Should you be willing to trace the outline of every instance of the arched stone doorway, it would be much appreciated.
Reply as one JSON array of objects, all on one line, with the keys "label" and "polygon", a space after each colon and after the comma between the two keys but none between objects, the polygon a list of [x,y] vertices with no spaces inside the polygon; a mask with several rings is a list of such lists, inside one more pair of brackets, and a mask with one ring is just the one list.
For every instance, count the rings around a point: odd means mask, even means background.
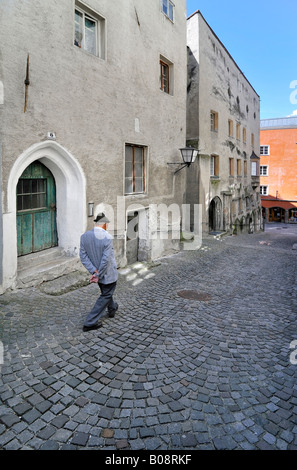
[{"label": "arched stone doorway", "polygon": [[17,246],[18,256],[40,251],[58,245],[56,217],[56,187],[54,178],[51,172],[40,161],[35,161],[28,166],[23,173],[20,178],[17,185]]},{"label": "arched stone doorway", "polygon": [[86,228],[86,188],[85,177],[79,162],[64,148],[54,141],[45,141],[31,147],[18,157],[11,170],[8,181],[7,192],[7,206],[3,216],[3,290],[15,286],[17,271],[17,185],[26,168],[36,161],[41,163],[52,173],[56,186],[56,217],[58,244],[69,256],[78,256],[80,237]]},{"label": "arched stone doorway", "polygon": [[209,231],[212,232],[220,231],[222,227],[221,228],[222,222],[221,223],[222,216],[222,203],[221,199],[217,196],[211,200],[209,208]]}]

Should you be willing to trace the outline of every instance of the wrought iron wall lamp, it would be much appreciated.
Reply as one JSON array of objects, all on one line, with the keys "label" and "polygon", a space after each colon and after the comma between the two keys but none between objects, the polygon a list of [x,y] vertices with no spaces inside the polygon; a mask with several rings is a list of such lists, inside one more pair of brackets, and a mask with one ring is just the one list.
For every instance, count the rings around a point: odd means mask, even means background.
[{"label": "wrought iron wall lamp", "polygon": [[182,166],[173,173],[175,174],[185,167],[189,167],[195,160],[198,153],[198,150],[192,147],[186,147],[179,149],[180,150],[183,161],[182,163],[168,163],[168,165],[180,165]]}]

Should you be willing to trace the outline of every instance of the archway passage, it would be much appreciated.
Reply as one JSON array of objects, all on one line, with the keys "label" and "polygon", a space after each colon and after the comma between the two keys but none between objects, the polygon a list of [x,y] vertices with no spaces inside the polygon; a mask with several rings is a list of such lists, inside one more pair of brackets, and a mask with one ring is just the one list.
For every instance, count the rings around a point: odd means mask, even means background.
[{"label": "archway passage", "polygon": [[18,256],[24,255],[50,248],[58,244],[56,217],[56,190],[54,177],[48,168],[39,161],[35,161],[28,166],[22,174],[18,181],[16,193],[17,201],[17,252]]},{"label": "archway passage", "polygon": [[220,231],[221,229],[221,221],[222,203],[219,197],[216,196],[211,202],[210,204],[209,211],[209,231],[212,232]]},{"label": "archway passage", "polygon": [[280,207],[271,207],[273,208],[269,208],[269,222],[285,222],[285,209],[284,209]]}]

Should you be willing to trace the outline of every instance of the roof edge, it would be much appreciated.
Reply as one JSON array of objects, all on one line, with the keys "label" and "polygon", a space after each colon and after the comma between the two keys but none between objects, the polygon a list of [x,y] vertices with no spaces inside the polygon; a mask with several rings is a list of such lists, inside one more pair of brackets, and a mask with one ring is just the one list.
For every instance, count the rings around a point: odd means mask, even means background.
[{"label": "roof edge", "polygon": [[215,37],[224,49],[230,58],[244,78],[259,98],[260,98],[260,96],[242,71],[238,65],[235,60],[225,46],[211,27],[204,17],[200,10],[196,10],[195,12],[190,15],[187,19],[188,20],[197,14],[201,16],[201,17],[204,21]]},{"label": "roof edge", "polygon": [[297,116],[288,116],[286,117],[275,118],[261,119],[260,122],[260,130],[277,129],[287,129],[291,128],[292,129],[297,128]]}]

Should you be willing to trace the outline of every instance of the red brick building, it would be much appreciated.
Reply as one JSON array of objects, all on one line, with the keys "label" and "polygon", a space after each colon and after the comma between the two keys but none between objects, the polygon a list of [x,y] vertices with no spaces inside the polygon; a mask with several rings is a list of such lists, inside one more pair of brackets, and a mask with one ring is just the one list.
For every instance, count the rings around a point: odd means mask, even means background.
[{"label": "red brick building", "polygon": [[260,126],[260,190],[263,216],[266,222],[274,222],[297,223],[297,117],[289,117],[275,119],[261,120]]}]

